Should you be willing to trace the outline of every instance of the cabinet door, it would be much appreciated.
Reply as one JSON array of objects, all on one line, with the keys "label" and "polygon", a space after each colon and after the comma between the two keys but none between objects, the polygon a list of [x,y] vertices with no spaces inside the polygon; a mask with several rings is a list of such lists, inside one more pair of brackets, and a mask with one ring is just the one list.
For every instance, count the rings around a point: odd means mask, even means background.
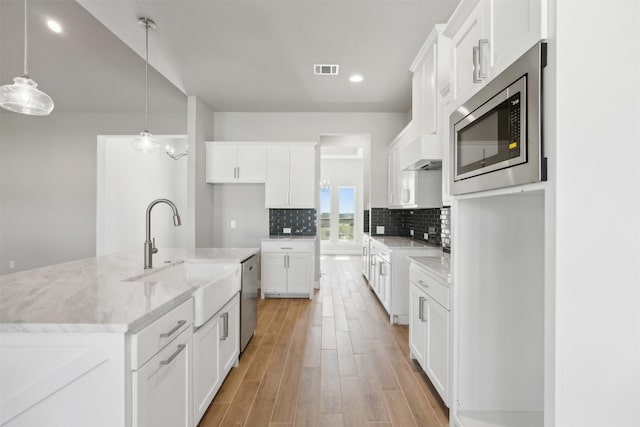
[{"label": "cabinet door", "polygon": [[380,265],[380,279],[378,291],[378,296],[383,306],[390,312],[391,292],[391,264],[381,260]]},{"label": "cabinet door", "polygon": [[409,339],[410,348],[412,355],[420,364],[424,369],[425,363],[426,335],[426,326],[424,312],[426,304],[426,294],[415,285],[411,283],[410,288]]},{"label": "cabinet door", "polygon": [[289,179],[289,206],[292,208],[314,208],[316,199],[315,194],[316,187],[315,182],[315,149],[311,147],[290,148],[289,167],[290,174]]},{"label": "cabinet door", "polygon": [[289,208],[289,148],[284,147],[274,147],[267,150],[267,178],[265,186],[265,202],[266,208]]},{"label": "cabinet door", "polygon": [[428,376],[445,403],[448,403],[449,338],[449,312],[431,298],[427,296],[426,321],[426,351],[425,356],[426,366],[423,365]]},{"label": "cabinet door", "polygon": [[261,291],[263,299],[266,292],[275,292],[280,293],[286,291],[286,278],[285,257],[285,253],[269,252],[263,252],[261,259]]},{"label": "cabinet door", "polygon": [[287,261],[287,291],[291,293],[304,293],[308,294],[313,290],[312,275],[312,255],[309,253],[289,253]]},{"label": "cabinet door", "polygon": [[507,0],[491,0],[490,16],[491,28],[491,62],[492,68],[491,75],[495,76],[505,69],[541,39],[546,38],[546,25],[547,17],[542,15],[546,7],[546,0],[521,0],[517,1]]},{"label": "cabinet door", "polygon": [[219,343],[220,339],[219,316],[211,319],[196,331],[194,335],[194,411],[195,425],[200,420],[210,404],[222,383],[221,373],[219,369]]},{"label": "cabinet door", "polygon": [[192,427],[193,418],[192,403],[192,374],[191,370],[192,348],[192,328],[189,327],[138,370],[132,373],[132,392],[133,398],[132,409],[133,425],[140,427],[152,426],[171,427]]},{"label": "cabinet door", "polygon": [[369,248],[369,241],[364,239],[363,238],[362,251],[362,273],[365,278],[365,279],[369,280],[370,259]]},{"label": "cabinet door", "polygon": [[222,310],[222,312],[219,316],[218,328],[219,330],[218,334],[220,338],[219,347],[219,368],[220,374],[224,379],[226,375],[237,362],[239,354],[239,320],[239,294],[236,295]]},{"label": "cabinet door", "polygon": [[265,147],[251,146],[239,146],[237,150],[238,167],[237,174],[237,182],[250,183],[262,183],[266,182],[267,158],[267,150]]},{"label": "cabinet door", "polygon": [[423,121],[424,117],[424,68],[420,65],[414,72],[412,78],[412,123],[418,129],[418,133],[422,132]]},{"label": "cabinet door", "polygon": [[206,149],[206,181],[209,183],[223,183],[236,182],[237,150],[236,146],[224,145],[219,145],[207,144]]},{"label": "cabinet door", "polygon": [[454,86],[453,95],[454,100],[459,101],[465,101],[483,85],[479,82],[474,82],[474,61],[473,48],[478,46],[480,40],[483,36],[484,30],[483,3],[479,2],[452,39],[453,51],[452,56],[453,82]]},{"label": "cabinet door", "polygon": [[437,130],[437,104],[438,100],[436,86],[436,68],[437,64],[436,57],[437,44],[433,44],[427,53],[421,68],[423,77],[422,94],[422,107],[421,120],[422,122],[421,133],[426,134],[435,134]]},{"label": "cabinet door", "polygon": [[401,171],[402,181],[402,205],[416,205],[416,174],[420,172],[412,171]]},{"label": "cabinet door", "polygon": [[398,148],[391,150],[388,154],[388,176],[389,196],[388,201],[389,207],[397,207],[402,205],[402,181],[401,172],[399,166],[400,159],[399,156],[399,149]]}]

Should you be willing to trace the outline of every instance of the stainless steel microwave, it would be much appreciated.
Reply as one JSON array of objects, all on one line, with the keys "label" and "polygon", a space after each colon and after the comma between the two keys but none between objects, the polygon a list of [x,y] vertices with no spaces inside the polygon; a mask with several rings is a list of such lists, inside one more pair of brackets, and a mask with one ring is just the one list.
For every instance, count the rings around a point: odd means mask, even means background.
[{"label": "stainless steel microwave", "polygon": [[542,140],[542,71],[546,64],[546,43],[538,43],[508,68],[452,113],[450,118],[451,180],[451,194],[457,195],[530,183],[546,180],[546,160],[544,156]]}]

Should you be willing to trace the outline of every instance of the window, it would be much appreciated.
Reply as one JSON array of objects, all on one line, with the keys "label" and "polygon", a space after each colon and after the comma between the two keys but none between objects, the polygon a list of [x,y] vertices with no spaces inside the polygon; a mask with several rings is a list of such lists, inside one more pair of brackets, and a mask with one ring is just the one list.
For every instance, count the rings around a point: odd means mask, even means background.
[{"label": "window", "polygon": [[319,227],[319,232],[320,240],[325,240],[329,241],[331,238],[331,188],[321,188],[320,193],[320,204]]},{"label": "window", "polygon": [[339,242],[348,242],[354,240],[355,230],[355,187],[339,187]]}]

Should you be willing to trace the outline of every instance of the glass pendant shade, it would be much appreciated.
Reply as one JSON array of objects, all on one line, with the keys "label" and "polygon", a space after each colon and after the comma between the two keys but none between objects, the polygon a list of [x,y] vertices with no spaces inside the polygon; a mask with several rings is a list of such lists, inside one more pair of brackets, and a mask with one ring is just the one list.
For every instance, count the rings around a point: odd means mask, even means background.
[{"label": "glass pendant shade", "polygon": [[133,139],[131,143],[133,148],[139,151],[146,153],[155,151],[159,146],[159,145],[150,133],[146,131],[142,131],[139,136]]},{"label": "glass pendant shade", "polygon": [[0,87],[0,106],[10,111],[23,114],[41,116],[45,116],[50,114],[54,108],[54,103],[50,96],[43,92],[37,89],[37,83],[31,79],[25,76],[15,77],[13,84]]}]

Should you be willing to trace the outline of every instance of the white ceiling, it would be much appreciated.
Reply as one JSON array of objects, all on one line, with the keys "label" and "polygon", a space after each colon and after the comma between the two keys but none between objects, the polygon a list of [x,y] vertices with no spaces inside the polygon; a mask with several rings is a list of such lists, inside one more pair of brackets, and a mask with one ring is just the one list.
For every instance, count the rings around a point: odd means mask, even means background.
[{"label": "white ceiling", "polygon": [[[121,40],[140,56],[144,56],[144,29],[137,24],[137,17],[146,16],[157,22],[158,30],[150,35],[150,64],[184,93],[199,96],[217,111],[306,111],[405,112],[410,106],[410,64],[435,23],[446,22],[459,0],[292,0],[288,1],[204,0],[79,0],[80,4],[106,27],[101,26],[74,1],[30,1],[30,15],[54,14],[64,25],[64,37],[56,36],[35,22],[30,27],[33,78],[56,100],[57,108],[81,108],[98,111],[138,111],[143,90],[143,64]],[[21,1],[0,0],[2,62],[0,68],[3,83],[20,73],[21,64]],[[163,86],[159,75],[152,73],[150,77],[150,111],[171,111],[185,106],[179,92]],[[336,77],[314,77],[312,67],[314,63],[340,63],[340,75]],[[366,79],[358,85],[348,82],[348,75],[358,72]],[[118,109],[122,92],[137,95],[127,97],[123,109]]]}]

